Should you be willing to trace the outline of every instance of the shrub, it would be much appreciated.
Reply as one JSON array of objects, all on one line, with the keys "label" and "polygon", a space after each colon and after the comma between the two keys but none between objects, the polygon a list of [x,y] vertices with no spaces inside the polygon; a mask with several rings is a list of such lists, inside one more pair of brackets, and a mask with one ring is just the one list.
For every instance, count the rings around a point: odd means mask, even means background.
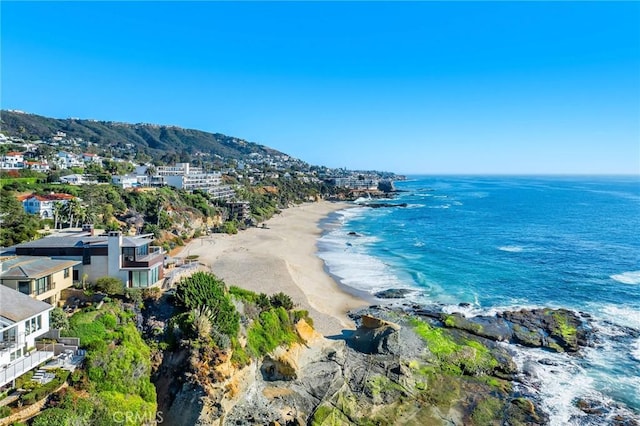
[{"label": "shrub", "polygon": [[290,296],[282,292],[280,292],[275,294],[270,297],[270,301],[271,305],[275,308],[282,307],[286,310],[290,310],[294,308],[294,304]]},{"label": "shrub", "polygon": [[126,299],[130,300],[134,305],[138,306],[143,303],[143,297],[142,290],[140,289],[126,289],[124,292]]},{"label": "shrub", "polygon": [[43,411],[36,417],[32,423],[32,426],[67,426],[69,422],[69,411],[58,408],[50,408]]},{"label": "shrub", "polygon": [[298,341],[298,336],[294,329],[288,313],[283,307],[269,309],[261,313],[258,320],[254,321],[247,332],[247,348],[254,357],[259,357],[264,355],[281,345],[288,345]]},{"label": "shrub", "polygon": [[7,406],[1,406],[0,409],[0,418],[3,418],[9,416],[11,413],[11,409]]},{"label": "shrub", "polygon": [[270,309],[272,307],[270,299],[265,293],[260,293],[257,298],[256,303],[259,308],[263,311]]},{"label": "shrub", "polygon": [[109,295],[113,295],[122,294],[124,289],[124,284],[120,279],[113,277],[106,276],[97,279],[96,284],[96,289],[105,293]]}]

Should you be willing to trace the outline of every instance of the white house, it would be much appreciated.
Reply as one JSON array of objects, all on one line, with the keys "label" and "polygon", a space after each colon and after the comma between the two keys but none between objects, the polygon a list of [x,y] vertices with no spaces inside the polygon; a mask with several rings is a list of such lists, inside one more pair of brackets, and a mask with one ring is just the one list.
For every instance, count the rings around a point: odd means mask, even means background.
[{"label": "white house", "polygon": [[138,177],[134,175],[113,175],[112,178],[112,184],[122,187],[124,189],[141,186]]},{"label": "white house", "polygon": [[29,214],[36,214],[43,219],[54,219],[54,206],[57,201],[65,205],[70,200],[76,198],[71,195],[60,193],[52,193],[45,195],[40,195],[32,194],[19,196],[18,200],[22,202],[24,211]]},{"label": "white house", "polygon": [[46,161],[39,162],[37,161],[25,161],[25,166],[30,169],[36,171],[45,172],[47,172],[51,169]]},{"label": "white house", "polygon": [[89,163],[102,164],[102,160],[97,154],[89,153],[83,153],[81,158],[85,163]]},{"label": "white house", "polygon": [[59,167],[62,169],[74,167],[80,167],[84,166],[84,162],[79,159],[77,155],[69,152],[63,151],[59,151],[55,160]]},{"label": "white house", "polygon": [[7,169],[11,170],[22,169],[24,168],[24,154],[20,152],[14,151],[13,152],[9,152],[4,155],[0,157],[0,169]]},{"label": "white house", "polygon": [[34,351],[36,339],[49,331],[49,315],[53,306],[23,294],[6,286],[0,285],[0,341],[0,388],[23,374],[55,356],[53,351]]},{"label": "white house", "polygon": [[61,183],[65,183],[73,185],[91,184],[96,183],[97,183],[97,181],[91,180],[85,175],[77,174],[70,174],[72,175],[68,175],[60,177],[59,180]]}]

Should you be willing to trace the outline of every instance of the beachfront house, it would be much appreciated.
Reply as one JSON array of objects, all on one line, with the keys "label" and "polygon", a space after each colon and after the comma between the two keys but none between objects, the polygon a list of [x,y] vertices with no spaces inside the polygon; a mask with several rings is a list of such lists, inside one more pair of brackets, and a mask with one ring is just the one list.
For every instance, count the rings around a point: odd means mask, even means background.
[{"label": "beachfront house", "polygon": [[35,350],[35,340],[49,331],[49,315],[53,306],[28,296],[8,287],[0,285],[0,388],[11,382],[23,374],[55,356],[53,351]]},{"label": "beachfront house", "polygon": [[52,236],[20,244],[14,247],[17,255],[34,256],[46,256],[56,259],[65,259],[78,261],[72,272],[72,279],[76,281],[85,279],[89,282],[94,282],[99,278],[106,276],[116,277],[122,280],[126,288],[146,288],[160,285],[164,276],[164,259],[165,251],[160,247],[151,245],[150,235],[130,236],[123,236],[119,231],[106,234],[95,236],[88,232],[81,233],[71,236]]},{"label": "beachfront house", "polygon": [[[61,291],[73,285],[72,269],[81,262],[73,260],[52,259],[48,257],[13,256],[2,260],[0,264],[0,285],[7,287],[54,306],[59,302],[61,295]],[[5,304],[2,300],[0,304]]]}]

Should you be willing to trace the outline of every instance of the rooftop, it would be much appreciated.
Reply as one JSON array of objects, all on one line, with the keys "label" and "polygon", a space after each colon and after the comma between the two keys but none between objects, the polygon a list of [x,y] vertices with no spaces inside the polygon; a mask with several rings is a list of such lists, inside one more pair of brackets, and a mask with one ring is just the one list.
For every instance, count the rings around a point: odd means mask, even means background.
[{"label": "rooftop", "polygon": [[0,285],[0,300],[2,301],[0,304],[0,317],[7,319],[13,322],[19,322],[34,316],[40,313],[45,312],[53,308],[53,306],[30,297],[8,287]]},{"label": "rooftop", "polygon": [[0,263],[0,278],[39,278],[74,266],[80,263],[79,261],[69,260],[56,260],[45,257],[25,256],[19,256],[5,260]]}]

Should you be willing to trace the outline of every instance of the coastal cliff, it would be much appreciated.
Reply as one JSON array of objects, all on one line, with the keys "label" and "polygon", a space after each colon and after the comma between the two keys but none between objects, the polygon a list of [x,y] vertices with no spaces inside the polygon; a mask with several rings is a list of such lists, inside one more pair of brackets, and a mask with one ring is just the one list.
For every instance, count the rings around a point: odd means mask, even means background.
[{"label": "coastal cliff", "polygon": [[522,390],[526,375],[514,362],[509,345],[516,344],[540,347],[550,351],[578,353],[591,339],[588,320],[570,311],[545,309],[502,313],[493,317],[466,318],[458,314],[447,314],[435,308],[413,307],[393,308],[376,306],[350,313],[358,325],[355,331],[344,330],[342,335],[325,337],[319,334],[302,318],[295,325],[298,342],[279,346],[265,355],[240,366],[233,364],[231,350],[223,351],[185,346],[173,352],[166,352],[155,374],[159,409],[167,425],[250,425],[259,424],[318,425],[353,424],[478,425],[499,424],[526,425],[547,424],[548,418],[534,398]]}]

